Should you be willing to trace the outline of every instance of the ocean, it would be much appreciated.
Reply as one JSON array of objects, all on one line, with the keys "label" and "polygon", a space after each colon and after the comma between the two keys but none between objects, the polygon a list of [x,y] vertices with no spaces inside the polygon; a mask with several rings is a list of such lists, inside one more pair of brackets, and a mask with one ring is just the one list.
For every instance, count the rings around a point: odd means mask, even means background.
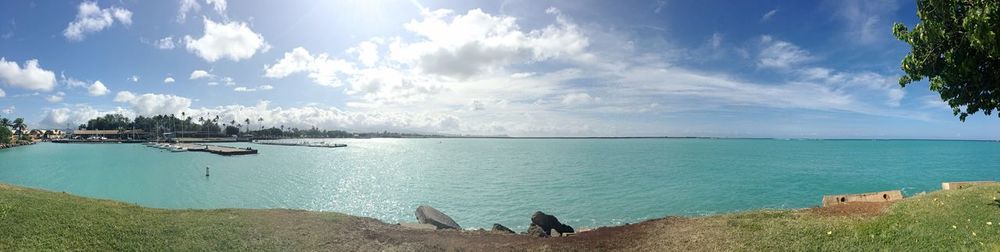
[{"label": "ocean", "polygon": [[[1000,172],[1000,143],[984,141],[706,139],[330,139],[325,141],[349,144],[347,148],[318,148],[262,145],[247,143],[227,143],[219,145],[259,148],[260,154],[245,156],[221,156],[200,152],[173,153],[137,144],[66,144],[44,143],[0,151],[0,182],[97,198],[121,201],[157,208],[283,208],[328,211],[371,217],[390,223],[415,221],[414,210],[419,205],[430,205],[453,217],[463,228],[489,228],[497,222],[520,232],[527,228],[532,212],[543,211],[576,228],[625,224],[669,215],[696,216],[759,209],[783,209],[819,206],[822,195],[902,189],[905,195],[940,189],[941,181],[994,180]],[[205,167],[210,167],[211,176],[205,177]]]}]

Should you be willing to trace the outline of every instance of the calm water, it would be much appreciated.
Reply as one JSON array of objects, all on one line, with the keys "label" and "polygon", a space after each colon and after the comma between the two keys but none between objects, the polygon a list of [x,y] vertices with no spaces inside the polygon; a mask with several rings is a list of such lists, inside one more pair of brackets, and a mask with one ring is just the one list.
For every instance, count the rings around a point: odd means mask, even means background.
[{"label": "calm water", "polygon": [[[823,194],[903,189],[906,195],[938,189],[944,180],[993,180],[1000,172],[1000,143],[959,141],[805,141],[676,139],[611,139],[593,140],[571,139],[369,139],[365,140],[334,140],[350,146],[336,149],[238,144],[230,146],[251,146],[260,150],[260,155],[228,157],[196,152],[170,153],[136,144],[87,145],[46,143],[0,151],[0,182],[134,203],[157,208],[288,208],[342,212],[377,218],[390,223],[414,220],[413,210],[420,204],[429,204],[452,216],[463,228],[487,227],[497,222],[519,230],[526,229],[532,211],[543,210],[574,226],[595,226],[617,224],[670,215],[698,215],[764,208],[800,208],[818,205]],[[211,178],[204,177],[204,167],[211,166]]]}]

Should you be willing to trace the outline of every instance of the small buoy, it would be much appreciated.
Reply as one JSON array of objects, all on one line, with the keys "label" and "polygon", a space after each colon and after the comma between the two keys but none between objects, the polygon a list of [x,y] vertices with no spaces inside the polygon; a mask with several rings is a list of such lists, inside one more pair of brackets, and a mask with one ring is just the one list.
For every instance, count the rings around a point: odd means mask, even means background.
[{"label": "small buoy", "polygon": [[210,176],[209,173],[209,167],[206,167],[206,172],[205,176],[207,177]]}]

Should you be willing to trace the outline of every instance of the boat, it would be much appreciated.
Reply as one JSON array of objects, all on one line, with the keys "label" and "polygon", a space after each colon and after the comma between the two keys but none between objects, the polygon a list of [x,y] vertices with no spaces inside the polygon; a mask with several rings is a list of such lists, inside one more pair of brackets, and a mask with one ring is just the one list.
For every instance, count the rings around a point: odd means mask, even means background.
[{"label": "boat", "polygon": [[179,146],[172,146],[169,150],[172,152],[183,152],[188,151],[187,149]]}]

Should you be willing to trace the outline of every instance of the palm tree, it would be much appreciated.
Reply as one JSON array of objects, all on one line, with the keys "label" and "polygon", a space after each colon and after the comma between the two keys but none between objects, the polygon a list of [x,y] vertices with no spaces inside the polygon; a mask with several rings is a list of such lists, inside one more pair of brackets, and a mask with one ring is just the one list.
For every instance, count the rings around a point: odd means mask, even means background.
[{"label": "palm tree", "polygon": [[261,125],[261,131],[263,131],[264,127],[263,123],[264,119],[261,117],[260,116],[257,120]]},{"label": "palm tree", "polygon": [[6,127],[11,126],[11,122],[10,119],[6,118],[0,118],[0,126]]},{"label": "palm tree", "polygon": [[250,119],[248,118],[246,118],[245,121],[247,128],[247,133],[249,133],[250,129]]}]

